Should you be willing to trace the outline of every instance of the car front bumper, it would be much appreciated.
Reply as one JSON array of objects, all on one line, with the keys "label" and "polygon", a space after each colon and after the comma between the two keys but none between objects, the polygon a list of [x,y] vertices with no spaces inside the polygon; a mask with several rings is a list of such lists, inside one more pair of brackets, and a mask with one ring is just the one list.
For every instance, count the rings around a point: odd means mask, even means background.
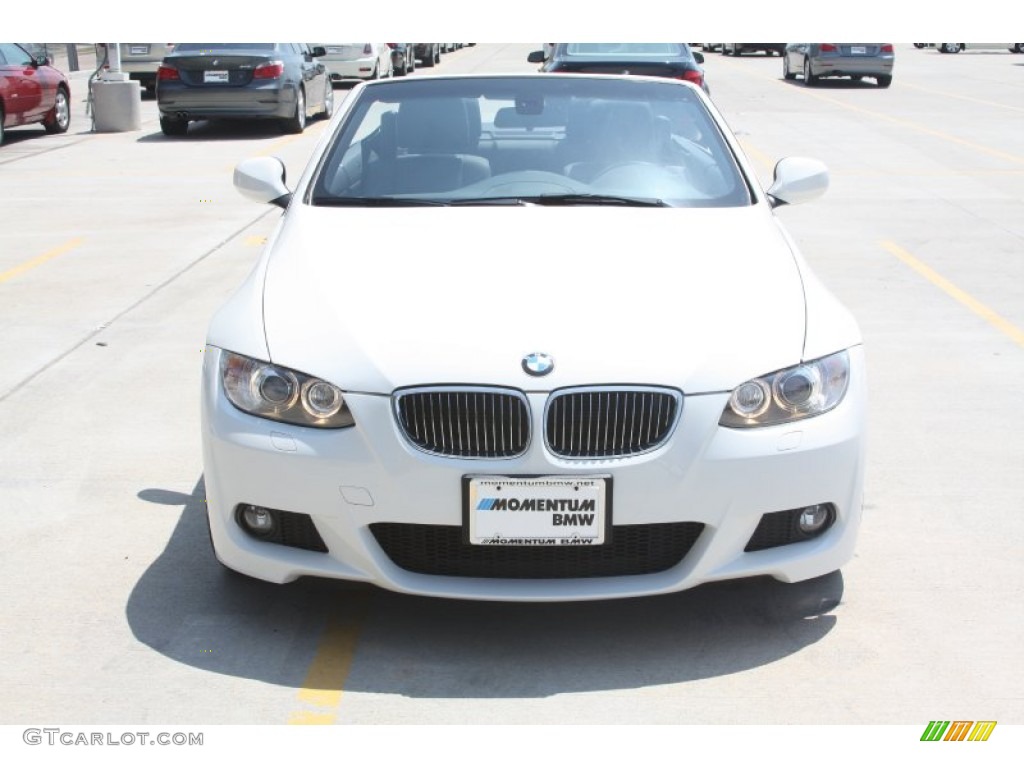
[{"label": "car front bumper", "polygon": [[[447,458],[423,453],[407,442],[395,420],[391,397],[350,393],[346,398],[357,425],[343,430],[320,430],[287,425],[247,415],[227,402],[219,378],[221,351],[208,345],[205,355],[202,394],[205,480],[211,535],[219,559],[230,569],[280,584],[306,575],[362,581],[400,592],[464,599],[536,601],[589,600],[669,593],[716,580],[768,575],[789,583],[838,570],[852,555],[860,521],[864,462],[865,386],[862,349],[850,349],[851,377],[846,397],[834,410],[820,416],[775,427],[739,430],[717,426],[729,393],[686,396],[681,416],[668,442],[650,453],[614,460],[569,460],[553,456],[537,438],[523,456],[504,460]],[[687,522],[704,526],[690,549],[678,562],[651,574],[580,578],[490,578],[438,575],[402,569],[388,556],[370,527],[376,524],[462,526],[464,477],[482,475],[601,475],[613,478],[612,522],[616,526],[638,526]],[[755,551],[744,551],[765,514],[823,503],[835,505],[836,523],[817,538]],[[237,524],[236,509],[243,503],[308,515],[327,552],[258,540]],[[535,435],[542,427],[545,393],[529,393]]]}]

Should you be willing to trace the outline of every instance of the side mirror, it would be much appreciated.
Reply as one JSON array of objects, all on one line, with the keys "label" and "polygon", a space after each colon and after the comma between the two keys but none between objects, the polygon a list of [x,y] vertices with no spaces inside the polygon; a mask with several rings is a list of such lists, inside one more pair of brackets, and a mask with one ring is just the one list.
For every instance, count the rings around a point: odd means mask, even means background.
[{"label": "side mirror", "polygon": [[787,204],[799,204],[822,197],[829,185],[829,173],[827,167],[818,160],[801,157],[787,157],[779,161],[775,167],[773,183],[766,193],[772,198],[773,206]]},{"label": "side mirror", "polygon": [[311,53],[314,58],[317,58],[326,56],[326,51],[325,47],[321,46],[312,47]]},{"label": "side mirror", "polygon": [[48,66],[52,65],[51,59],[45,54],[38,54],[34,57],[33,61],[36,67]]},{"label": "side mirror", "polygon": [[705,58],[702,52],[693,52],[694,60],[699,64],[705,64]]},{"label": "side mirror", "polygon": [[233,179],[235,188],[244,196],[257,202],[273,204],[286,209],[293,193],[285,185],[286,169],[283,163],[276,157],[258,157],[244,160],[235,167]]},{"label": "side mirror", "polygon": [[527,62],[530,63],[541,64],[545,62],[544,51],[533,51],[528,54]]}]

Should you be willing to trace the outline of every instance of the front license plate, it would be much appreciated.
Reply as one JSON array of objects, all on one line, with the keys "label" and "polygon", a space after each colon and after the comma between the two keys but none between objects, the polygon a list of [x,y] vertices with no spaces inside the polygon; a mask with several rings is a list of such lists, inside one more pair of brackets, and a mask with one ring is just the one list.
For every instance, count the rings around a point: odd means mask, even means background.
[{"label": "front license plate", "polygon": [[464,478],[464,521],[468,544],[484,546],[594,546],[606,543],[610,527],[610,496],[611,478],[606,476],[558,476],[524,477],[489,476]]},{"label": "front license plate", "polygon": [[862,46],[852,46],[851,51],[852,55],[866,55],[867,51],[866,52],[866,47]]},{"label": "front license plate", "polygon": [[144,45],[142,46],[130,46],[130,53],[134,55],[145,55],[149,53],[149,46]]},{"label": "front license plate", "polygon": [[204,83],[227,83],[229,79],[229,75],[228,71],[204,71]]}]

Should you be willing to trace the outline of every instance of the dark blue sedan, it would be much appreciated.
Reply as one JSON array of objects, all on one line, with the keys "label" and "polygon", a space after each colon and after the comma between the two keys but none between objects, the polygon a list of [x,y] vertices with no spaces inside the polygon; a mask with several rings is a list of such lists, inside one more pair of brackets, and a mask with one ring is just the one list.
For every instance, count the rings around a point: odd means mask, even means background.
[{"label": "dark blue sedan", "polygon": [[172,54],[164,58],[157,75],[157,97],[162,133],[171,136],[185,136],[190,121],[216,119],[267,119],[277,121],[286,133],[302,133],[309,117],[316,115],[331,116],[334,106],[333,91],[328,70],[316,57],[325,55],[322,48],[311,48],[306,43],[179,43]]}]

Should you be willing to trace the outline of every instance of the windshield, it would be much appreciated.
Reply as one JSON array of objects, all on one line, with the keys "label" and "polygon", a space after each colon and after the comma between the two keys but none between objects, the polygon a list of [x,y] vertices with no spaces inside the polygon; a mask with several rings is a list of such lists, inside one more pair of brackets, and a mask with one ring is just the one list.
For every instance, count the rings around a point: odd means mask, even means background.
[{"label": "windshield", "polygon": [[315,205],[462,204],[608,204],[666,205],[676,207],[721,207],[751,205],[751,192],[710,113],[691,87],[670,81],[537,75],[533,76],[393,81],[364,87],[320,163],[308,202]]},{"label": "windshield", "polygon": [[271,51],[275,49],[276,43],[179,43],[175,48],[175,52],[193,52],[239,50],[258,50]]},{"label": "windshield", "polygon": [[565,54],[572,56],[606,58],[610,56],[636,58],[650,57],[655,58],[689,56],[688,50],[683,44],[675,43],[567,43],[565,47]]}]

